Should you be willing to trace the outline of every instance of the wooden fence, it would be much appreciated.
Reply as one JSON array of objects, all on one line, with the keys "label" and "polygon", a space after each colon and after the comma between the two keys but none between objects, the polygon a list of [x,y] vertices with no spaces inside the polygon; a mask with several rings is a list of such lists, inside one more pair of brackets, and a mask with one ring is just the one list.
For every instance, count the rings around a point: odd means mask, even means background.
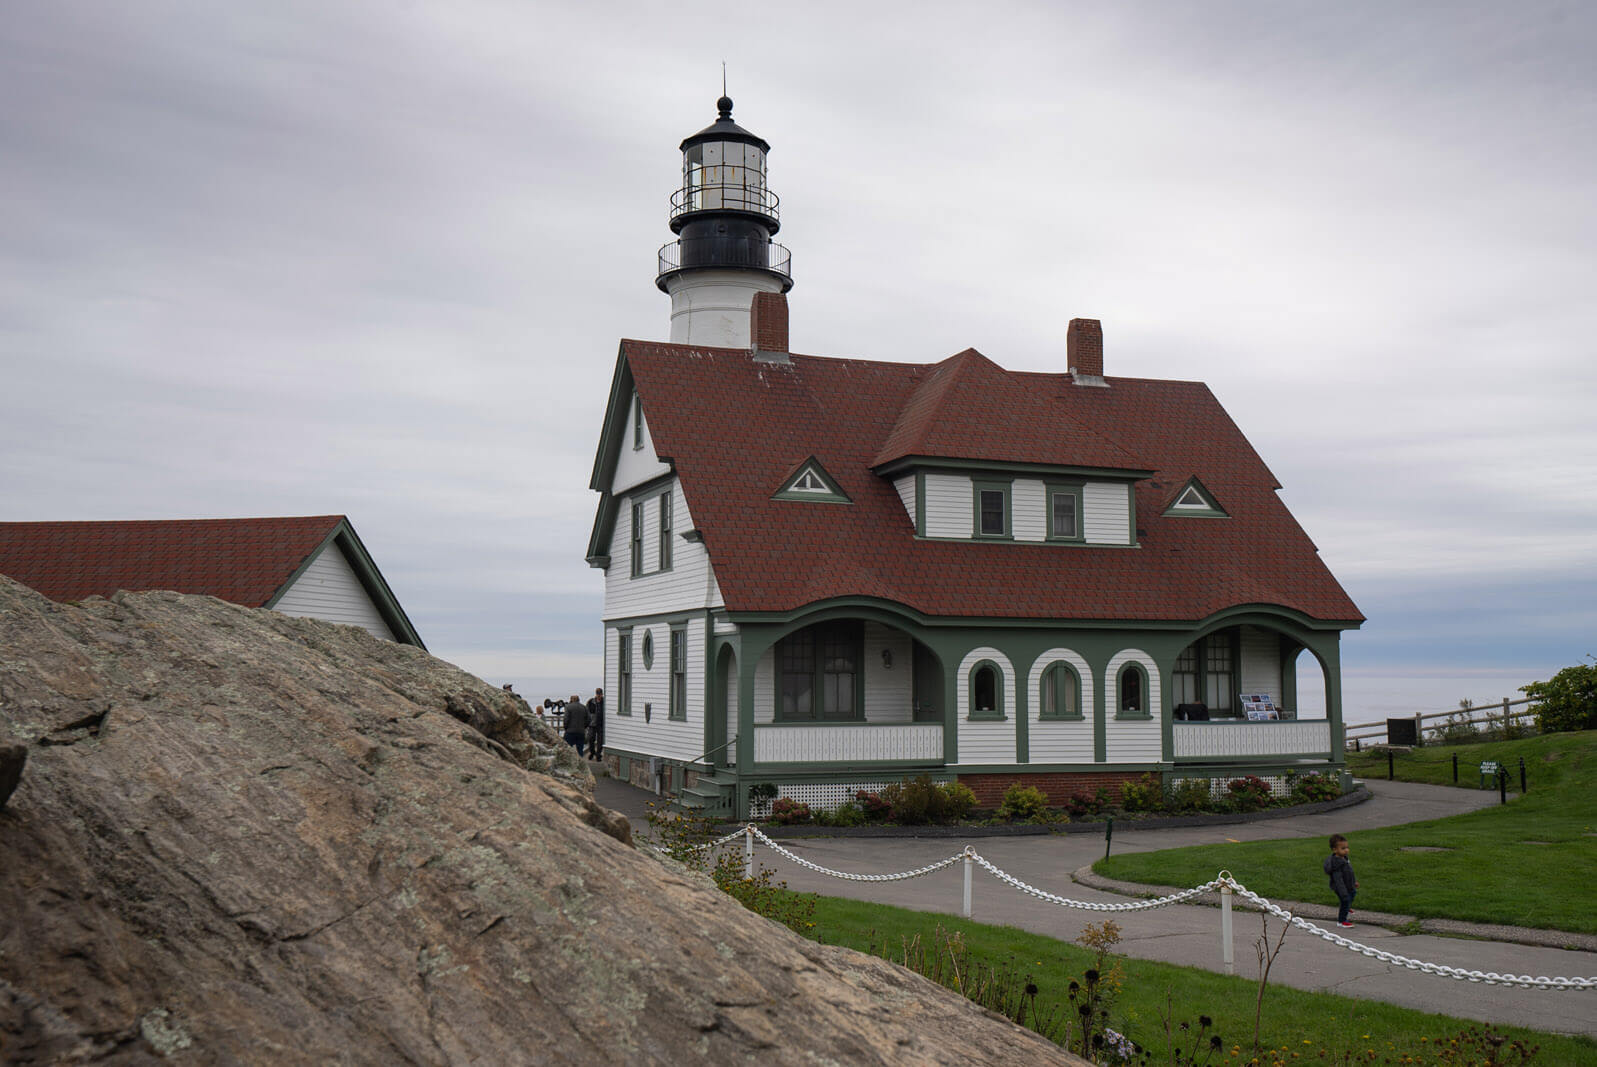
[{"label": "wooden fence", "polygon": [[[1536,709],[1527,706],[1535,703],[1534,697],[1511,701],[1505,697],[1500,704],[1479,705],[1436,713],[1412,715],[1417,738],[1423,742],[1425,738],[1425,723],[1442,720],[1465,721],[1486,729],[1512,726],[1514,721],[1535,717]],[[1363,747],[1388,743],[1388,720],[1349,726],[1345,732],[1347,747],[1356,751]],[[1394,720],[1408,717],[1394,716]]]}]

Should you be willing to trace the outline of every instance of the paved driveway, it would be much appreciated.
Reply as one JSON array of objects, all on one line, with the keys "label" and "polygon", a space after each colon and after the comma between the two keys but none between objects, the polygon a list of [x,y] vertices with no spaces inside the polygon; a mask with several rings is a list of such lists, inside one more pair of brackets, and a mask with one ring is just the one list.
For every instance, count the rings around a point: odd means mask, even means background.
[{"label": "paved driveway", "polygon": [[[1597,990],[1559,992],[1513,989],[1433,976],[1376,961],[1294,929],[1270,972],[1272,983],[1383,1001],[1470,1019],[1597,1037]],[[952,838],[807,838],[779,842],[808,861],[838,871],[876,874],[911,870],[960,852],[968,844],[997,867],[1035,887],[1076,900],[1123,904],[1127,898],[1074,883],[1070,873],[1104,855],[1102,836],[1073,834],[1026,837]],[[1114,852],[1148,851],[1186,845],[1295,837],[1319,837],[1446,816],[1496,803],[1496,792],[1370,781],[1371,801],[1338,811],[1248,823],[1143,831],[1117,826]],[[1358,925],[1351,939],[1413,959],[1482,971],[1565,977],[1597,977],[1597,953],[1425,935],[1404,935],[1378,927]],[[1222,971],[1219,910],[1204,905],[1180,905],[1113,916],[1121,928],[1125,955]],[[755,857],[795,889],[957,915],[963,906],[962,864],[912,881],[861,884],[811,872],[759,846]],[[978,867],[974,877],[973,918],[1070,940],[1105,914],[1050,904],[1008,886]],[[1261,931],[1260,915],[1239,910],[1234,915],[1233,948],[1237,974],[1257,978],[1253,941]],[[599,782],[599,801],[639,817],[648,794],[605,778]]]}]

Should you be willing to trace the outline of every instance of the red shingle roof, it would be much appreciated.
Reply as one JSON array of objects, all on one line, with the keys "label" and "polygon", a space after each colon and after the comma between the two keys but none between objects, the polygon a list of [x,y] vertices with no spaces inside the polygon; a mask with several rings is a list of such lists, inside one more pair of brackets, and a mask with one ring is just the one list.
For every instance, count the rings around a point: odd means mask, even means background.
[{"label": "red shingle roof", "polygon": [[0,572],[56,601],[72,601],[95,595],[108,597],[118,591],[166,590],[209,595],[248,607],[264,607],[345,518],[337,515],[307,517],[145,521],[0,523]]},{"label": "red shingle roof", "polygon": [[[1245,603],[1279,605],[1321,620],[1353,622],[1363,619],[1276,494],[1274,477],[1203,383],[1110,378],[1108,389],[1074,385],[1068,375],[1008,372],[971,350],[932,366],[793,356],[790,364],[755,362],[746,351],[623,340],[622,350],[638,390],[657,453],[674,462],[695,526],[702,531],[727,608],[735,612],[784,612],[837,596],[879,597],[934,616],[1103,620],[1196,620]],[[895,488],[872,468],[911,455],[1156,472],[1137,483],[1137,548],[919,540]],[[770,499],[795,464],[813,454],[854,503],[844,506]],[[1196,473],[1229,514],[1230,519],[1163,518],[1168,495]]]}]

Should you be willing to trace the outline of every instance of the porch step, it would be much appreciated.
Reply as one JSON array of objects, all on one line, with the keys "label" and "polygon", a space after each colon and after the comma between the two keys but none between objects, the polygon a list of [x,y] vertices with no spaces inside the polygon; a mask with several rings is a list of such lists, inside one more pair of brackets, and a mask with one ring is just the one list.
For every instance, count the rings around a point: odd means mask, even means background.
[{"label": "porch step", "polygon": [[735,781],[729,778],[724,779],[713,774],[702,776],[691,786],[684,789],[678,793],[673,803],[680,810],[701,816],[730,817],[733,811]]}]

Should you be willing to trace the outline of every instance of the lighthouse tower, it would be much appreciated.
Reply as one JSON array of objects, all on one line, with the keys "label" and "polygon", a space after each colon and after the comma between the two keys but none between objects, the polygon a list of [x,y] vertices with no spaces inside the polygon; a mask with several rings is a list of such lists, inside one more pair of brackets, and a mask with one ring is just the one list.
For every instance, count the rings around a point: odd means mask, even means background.
[{"label": "lighthouse tower", "polygon": [[657,286],[672,297],[670,342],[725,347],[747,347],[750,343],[750,309],[756,292],[785,293],[792,287],[789,250],[771,240],[779,229],[779,198],[767,187],[768,142],[732,122],[733,100],[723,95],[718,101],[719,116],[714,123],[682,141],[683,179],[681,188],[672,195],[669,225],[678,238],[659,249]]}]

